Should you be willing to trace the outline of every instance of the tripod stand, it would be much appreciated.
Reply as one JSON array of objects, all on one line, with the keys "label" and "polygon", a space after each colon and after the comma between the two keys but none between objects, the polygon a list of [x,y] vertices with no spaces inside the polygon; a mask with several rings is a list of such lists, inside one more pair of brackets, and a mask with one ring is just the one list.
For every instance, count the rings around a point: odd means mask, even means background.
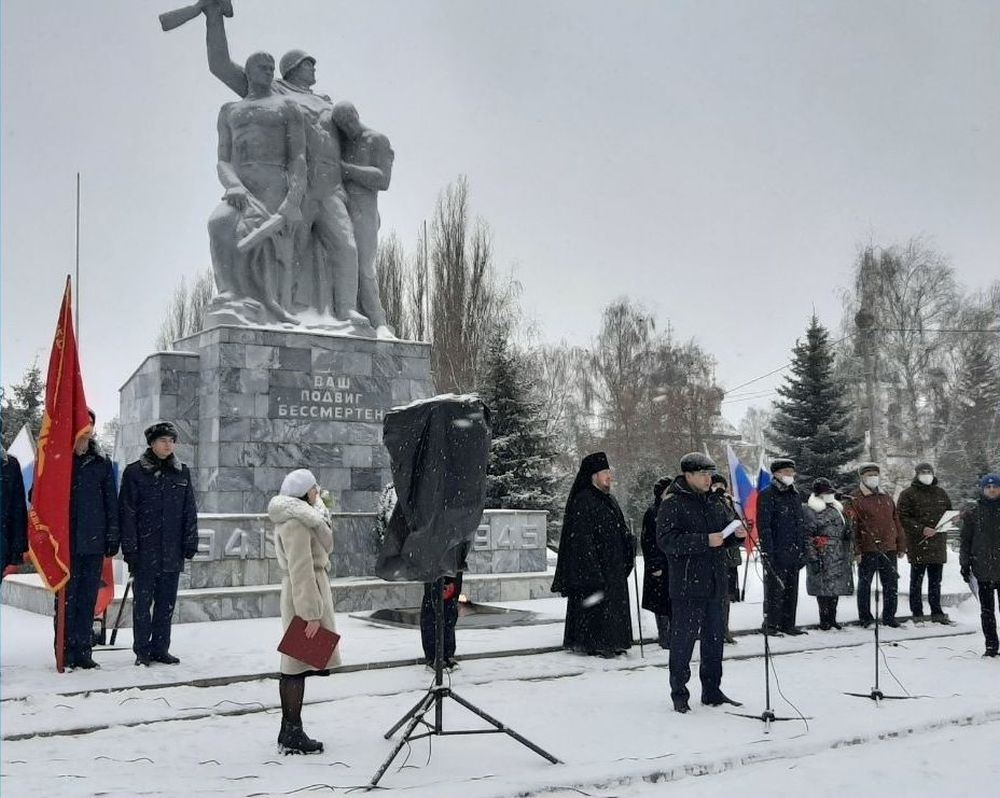
[{"label": "tripod stand", "polygon": [[758,715],[747,713],[730,712],[726,714],[763,721],[765,734],[770,733],[771,723],[784,721],[807,720],[811,718],[776,716],[771,704],[770,680],[771,670],[771,655],[769,643],[769,635],[767,617],[763,626],[764,646],[765,694],[765,709]]},{"label": "tripod stand", "polygon": [[[444,578],[439,578],[434,582],[435,604],[435,642],[434,681],[420,701],[401,718],[384,736],[387,740],[405,725],[403,733],[398,742],[372,778],[369,784],[370,789],[376,786],[405,744],[425,737],[439,736],[504,733],[554,764],[561,764],[558,759],[460,696],[443,683],[444,657]],[[495,727],[488,729],[462,730],[445,730],[443,722],[444,698],[449,698]],[[433,724],[424,717],[433,709],[434,715]],[[415,734],[417,726],[422,724],[427,730]]]},{"label": "tripod stand", "polygon": [[[874,654],[875,658],[874,669],[874,685],[869,693],[845,692],[845,695],[870,699],[877,704],[881,700],[902,700],[916,698],[916,696],[885,695],[880,688],[880,619],[881,615],[879,602],[881,582],[877,568],[875,574],[875,601],[874,624]],[[881,557],[887,557],[886,553],[881,553]]]}]

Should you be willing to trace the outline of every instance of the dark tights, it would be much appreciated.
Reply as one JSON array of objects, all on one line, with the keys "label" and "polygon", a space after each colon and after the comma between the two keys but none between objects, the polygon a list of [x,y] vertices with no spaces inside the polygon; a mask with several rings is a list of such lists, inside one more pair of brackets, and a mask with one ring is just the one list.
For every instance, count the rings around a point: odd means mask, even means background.
[{"label": "dark tights", "polygon": [[301,725],[301,711],[304,695],[305,675],[286,675],[282,674],[279,679],[279,693],[281,704],[283,721],[289,724]]}]

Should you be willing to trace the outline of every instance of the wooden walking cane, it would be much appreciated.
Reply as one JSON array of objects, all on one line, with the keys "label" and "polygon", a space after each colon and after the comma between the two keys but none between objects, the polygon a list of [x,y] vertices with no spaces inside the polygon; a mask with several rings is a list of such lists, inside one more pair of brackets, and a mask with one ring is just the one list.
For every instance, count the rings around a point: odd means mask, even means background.
[{"label": "wooden walking cane", "polygon": [[112,631],[109,640],[109,645],[115,645],[117,634],[125,605],[132,587],[133,581],[133,575],[130,573],[123,596],[121,600]]}]

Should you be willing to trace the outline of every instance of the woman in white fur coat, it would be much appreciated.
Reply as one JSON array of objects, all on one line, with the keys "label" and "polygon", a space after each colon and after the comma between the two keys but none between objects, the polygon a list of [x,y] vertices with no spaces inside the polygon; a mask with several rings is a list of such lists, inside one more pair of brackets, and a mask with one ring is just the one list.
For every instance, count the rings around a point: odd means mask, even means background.
[{"label": "woman in white fur coat", "polygon": [[[333,536],[328,511],[318,500],[319,489],[312,473],[306,469],[299,469],[287,474],[279,492],[268,504],[268,514],[275,527],[275,550],[283,575],[280,603],[283,628],[287,629],[294,616],[298,616],[307,622],[305,633],[307,637],[314,637],[321,627],[335,632],[334,607],[329,577],[330,557],[333,547]],[[285,753],[318,753],[323,751],[323,744],[308,737],[303,731],[301,716],[305,677],[314,674],[325,675],[326,671],[316,671],[307,664],[282,653],[280,667],[279,691],[282,709],[282,721],[278,741],[279,750]],[[334,667],[340,664],[339,652],[335,649],[326,667]]]}]

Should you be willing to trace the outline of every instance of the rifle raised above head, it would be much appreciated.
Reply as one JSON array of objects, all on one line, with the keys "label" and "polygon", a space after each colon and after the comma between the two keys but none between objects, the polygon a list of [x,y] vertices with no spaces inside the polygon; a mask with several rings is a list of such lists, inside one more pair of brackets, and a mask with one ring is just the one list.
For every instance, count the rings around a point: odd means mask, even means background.
[{"label": "rifle raised above head", "polygon": [[232,0],[204,0],[194,4],[165,12],[159,15],[160,24],[164,32],[172,30],[199,16],[207,3],[215,2],[221,7],[223,16],[230,17],[234,15]]}]

